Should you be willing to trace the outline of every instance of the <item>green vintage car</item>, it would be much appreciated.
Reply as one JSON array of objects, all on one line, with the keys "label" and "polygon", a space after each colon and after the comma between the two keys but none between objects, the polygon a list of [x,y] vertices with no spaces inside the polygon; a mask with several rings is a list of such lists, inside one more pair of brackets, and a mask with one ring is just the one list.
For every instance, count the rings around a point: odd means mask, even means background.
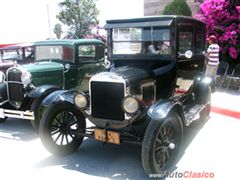
[{"label": "green vintage car", "polygon": [[58,89],[75,89],[83,91],[87,91],[88,87],[88,82],[92,75],[105,69],[104,56],[104,44],[102,41],[94,39],[83,39],[79,40],[50,40],[35,42],[34,44],[35,58],[35,62],[31,64],[21,65],[16,65],[8,69],[6,75],[0,71],[0,121],[5,121],[7,117],[11,117],[32,120],[32,125],[36,128],[38,128],[41,113],[39,108],[42,101],[48,94]]}]

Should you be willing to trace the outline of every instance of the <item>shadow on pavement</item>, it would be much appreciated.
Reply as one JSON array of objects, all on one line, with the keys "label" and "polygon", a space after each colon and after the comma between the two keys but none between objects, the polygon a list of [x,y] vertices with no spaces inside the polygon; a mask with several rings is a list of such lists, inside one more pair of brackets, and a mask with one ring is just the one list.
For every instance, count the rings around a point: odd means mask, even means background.
[{"label": "shadow on pavement", "polygon": [[5,122],[0,123],[0,138],[4,138],[12,140],[29,141],[33,140],[39,137],[38,136],[38,135],[31,125],[30,121],[28,120],[16,119],[12,118],[8,118]]},{"label": "shadow on pavement", "polygon": [[[63,157],[50,156],[40,162],[36,163],[34,167],[39,169],[51,166],[61,165],[63,168],[95,176],[103,177],[113,179],[148,179],[148,175],[146,175],[143,169],[141,159],[141,146],[125,144],[118,145],[108,144],[102,145],[102,143],[90,139],[86,139],[80,147],[78,151],[73,154]],[[184,150],[190,145],[192,141],[199,131],[204,125],[206,121],[196,121],[189,127],[185,128],[185,134],[183,146],[183,150],[180,155],[180,159],[184,154]],[[177,168],[176,166],[172,168]]]}]

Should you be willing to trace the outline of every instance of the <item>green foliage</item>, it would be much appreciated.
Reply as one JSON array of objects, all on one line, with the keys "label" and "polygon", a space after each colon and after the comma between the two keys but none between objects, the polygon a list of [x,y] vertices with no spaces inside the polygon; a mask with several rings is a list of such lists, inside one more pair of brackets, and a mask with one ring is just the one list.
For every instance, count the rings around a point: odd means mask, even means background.
[{"label": "green foliage", "polygon": [[60,40],[61,36],[62,32],[63,33],[62,29],[62,25],[58,23],[56,24],[55,24],[54,28],[54,32],[58,40],[59,38]]},{"label": "green foliage", "polygon": [[57,17],[62,23],[68,26],[73,33],[73,37],[81,38],[91,33],[89,30],[92,26],[94,26],[98,23],[97,16],[99,12],[96,7],[95,0],[63,0],[65,1],[59,3],[60,11]]},{"label": "green foliage", "polygon": [[164,12],[163,10],[163,15],[177,15],[192,16],[192,14],[191,10],[185,0],[174,0],[174,1],[166,6],[165,7]]}]

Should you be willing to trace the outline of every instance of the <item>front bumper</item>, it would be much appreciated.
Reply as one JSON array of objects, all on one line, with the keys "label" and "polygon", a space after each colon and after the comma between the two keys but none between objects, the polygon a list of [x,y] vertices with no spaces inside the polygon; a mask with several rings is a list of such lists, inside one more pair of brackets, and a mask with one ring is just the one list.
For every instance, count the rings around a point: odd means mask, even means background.
[{"label": "front bumper", "polygon": [[0,108],[0,118],[4,118],[9,117],[21,119],[32,120],[34,120],[34,112],[29,111],[25,111],[11,110]]}]

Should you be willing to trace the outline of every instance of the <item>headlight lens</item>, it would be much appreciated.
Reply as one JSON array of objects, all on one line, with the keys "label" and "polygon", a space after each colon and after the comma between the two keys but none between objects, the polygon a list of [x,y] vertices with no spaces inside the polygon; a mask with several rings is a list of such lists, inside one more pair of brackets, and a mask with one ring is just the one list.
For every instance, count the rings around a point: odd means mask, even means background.
[{"label": "headlight lens", "polygon": [[126,97],[123,101],[122,105],[123,109],[126,113],[132,114],[136,113],[139,109],[139,103],[137,99],[131,96],[127,96],[129,97]]},{"label": "headlight lens", "polygon": [[82,109],[86,108],[88,104],[88,101],[86,95],[82,94],[77,94],[74,98],[74,102],[76,106]]},{"label": "headlight lens", "polygon": [[28,71],[23,71],[21,76],[21,80],[24,86],[27,86],[30,82],[31,84],[32,78],[32,77],[31,73],[27,72]]}]

